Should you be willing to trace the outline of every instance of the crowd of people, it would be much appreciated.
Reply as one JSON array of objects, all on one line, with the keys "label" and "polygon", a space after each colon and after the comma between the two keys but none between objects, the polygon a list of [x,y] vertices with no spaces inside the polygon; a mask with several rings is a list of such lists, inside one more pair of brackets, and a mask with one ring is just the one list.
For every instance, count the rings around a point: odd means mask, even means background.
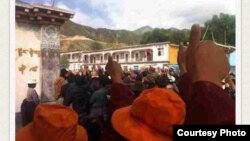
[{"label": "crowd of people", "polygon": [[139,141],[172,141],[172,135],[173,125],[192,124],[235,124],[235,75],[229,72],[229,64],[224,50],[218,47],[211,41],[200,41],[200,30],[199,25],[193,25],[191,31],[189,43],[188,47],[182,44],[179,45],[178,60],[179,72],[173,68],[167,68],[155,69],[151,67],[140,70],[136,70],[124,71],[118,63],[110,56],[105,69],[89,70],[87,66],[83,69],[76,73],[65,69],[61,69],[60,76],[56,79],[54,85],[56,102],[41,103],[35,90],[35,86],[36,82],[29,82],[28,87],[27,97],[22,104],[22,113],[23,127],[16,133],[16,141],[33,140],[48,140],[67,141],[71,140],[78,141],[120,141],[124,140]]}]

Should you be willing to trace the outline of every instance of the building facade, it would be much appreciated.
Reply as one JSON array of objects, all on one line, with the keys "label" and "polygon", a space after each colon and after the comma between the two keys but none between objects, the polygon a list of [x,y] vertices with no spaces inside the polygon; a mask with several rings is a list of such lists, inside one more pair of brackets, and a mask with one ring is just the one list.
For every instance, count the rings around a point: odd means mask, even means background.
[{"label": "building facade", "polygon": [[20,112],[20,108],[22,101],[26,98],[27,92],[27,82],[32,79],[35,79],[37,83],[36,89],[40,97],[42,102],[53,101],[54,99],[54,91],[53,84],[56,78],[59,74],[60,68],[59,60],[60,54],[60,26],[66,21],[73,17],[74,13],[72,11],[68,11],[54,7],[35,4],[31,4],[16,0],[15,11],[16,26],[15,30],[16,34],[15,59],[15,78],[16,82],[15,86],[16,92],[16,112]]},{"label": "building facade", "polygon": [[131,69],[136,70],[147,67],[151,66],[156,68],[160,67],[161,68],[165,66],[178,64],[177,63],[177,56],[178,46],[174,44],[170,44],[170,42],[163,42],[159,43],[155,43],[140,45],[126,46],[128,47],[118,48],[108,49],[96,51],[87,52],[85,51],[63,52],[61,52],[60,56],[66,55],[68,59],[69,63],[69,67],[68,69],[75,71],[79,71],[84,65],[88,65],[89,68],[92,68],[93,66],[97,66],[97,65],[103,68],[105,68],[105,66],[108,60],[108,56],[111,55],[113,59],[114,60],[121,64],[122,69],[127,70]]}]

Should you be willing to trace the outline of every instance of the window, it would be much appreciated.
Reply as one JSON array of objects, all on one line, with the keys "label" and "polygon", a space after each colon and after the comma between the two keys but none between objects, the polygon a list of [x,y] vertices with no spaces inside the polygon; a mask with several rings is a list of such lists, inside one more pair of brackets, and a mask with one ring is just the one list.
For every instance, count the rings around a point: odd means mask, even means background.
[{"label": "window", "polygon": [[124,59],[124,53],[121,53],[120,56],[121,59]]},{"label": "window", "polygon": [[80,62],[81,58],[81,54],[78,55],[78,59]]},{"label": "window", "polygon": [[136,61],[139,61],[139,54],[137,53],[136,52],[135,57]]},{"label": "window", "polygon": [[134,70],[138,70],[138,66],[134,66]]},{"label": "window", "polygon": [[158,56],[163,56],[163,55],[164,51],[163,53],[163,48],[158,48]]},{"label": "window", "polygon": [[104,60],[107,60],[109,55],[110,55],[112,54],[108,53],[104,55]]},{"label": "window", "polygon": [[128,54],[126,54],[126,62],[128,62]]}]

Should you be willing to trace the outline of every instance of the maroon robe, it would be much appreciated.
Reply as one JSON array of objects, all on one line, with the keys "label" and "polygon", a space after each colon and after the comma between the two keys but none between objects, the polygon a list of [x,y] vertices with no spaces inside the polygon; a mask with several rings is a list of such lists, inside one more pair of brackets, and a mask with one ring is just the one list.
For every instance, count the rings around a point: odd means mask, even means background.
[{"label": "maroon robe", "polygon": [[[202,81],[197,82],[193,84],[188,74],[184,74],[180,79],[180,86],[179,84],[180,95],[186,104],[186,116],[184,124],[203,124],[201,125],[210,124],[235,124],[235,103],[233,99],[223,89],[216,85],[210,82]],[[117,83],[113,83],[111,89],[110,93],[111,97],[109,104],[109,121],[102,137],[101,141],[121,141],[125,139],[119,135],[112,127],[111,122],[111,118],[112,114],[116,109],[124,107],[132,104],[133,98],[131,90],[125,85]]]},{"label": "maroon robe", "polygon": [[104,130],[104,133],[102,134],[101,141],[121,141],[126,140],[113,129],[111,122],[111,118],[114,111],[120,108],[128,106],[132,104],[133,100],[132,92],[128,87],[128,86],[118,83],[113,83],[111,87],[110,94],[110,99],[108,105],[108,122]]},{"label": "maroon robe", "polygon": [[179,87],[180,93],[180,95],[183,99],[186,104],[186,116],[184,125],[185,124],[235,124],[235,102],[230,95],[225,92],[221,87],[210,82],[204,81],[199,81],[192,84],[189,76],[186,72],[181,78]]}]

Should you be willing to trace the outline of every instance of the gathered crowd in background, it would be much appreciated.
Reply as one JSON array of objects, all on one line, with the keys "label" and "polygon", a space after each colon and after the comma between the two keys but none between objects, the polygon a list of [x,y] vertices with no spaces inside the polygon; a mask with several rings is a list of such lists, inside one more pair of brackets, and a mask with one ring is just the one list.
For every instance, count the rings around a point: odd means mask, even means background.
[{"label": "gathered crowd in background", "polygon": [[105,69],[99,67],[93,68],[86,66],[78,72],[72,72],[71,70],[61,69],[60,74],[54,84],[55,97],[56,101],[47,103],[41,103],[38,95],[35,90],[36,82],[32,81],[28,83],[28,88],[27,97],[23,102],[21,108],[23,128],[17,132],[17,140],[27,140],[27,134],[31,132],[43,140],[50,140],[67,141],[71,140],[108,141],[116,141],[129,140],[136,141],[167,140],[172,140],[172,126],[176,124],[235,124],[235,74],[229,71],[229,63],[224,50],[218,47],[211,41],[200,41],[200,35],[199,26],[195,25],[192,28],[188,47],[180,44],[178,55],[178,69],[169,67],[159,68],[150,67],[139,70],[122,70],[120,65],[110,57]]}]

